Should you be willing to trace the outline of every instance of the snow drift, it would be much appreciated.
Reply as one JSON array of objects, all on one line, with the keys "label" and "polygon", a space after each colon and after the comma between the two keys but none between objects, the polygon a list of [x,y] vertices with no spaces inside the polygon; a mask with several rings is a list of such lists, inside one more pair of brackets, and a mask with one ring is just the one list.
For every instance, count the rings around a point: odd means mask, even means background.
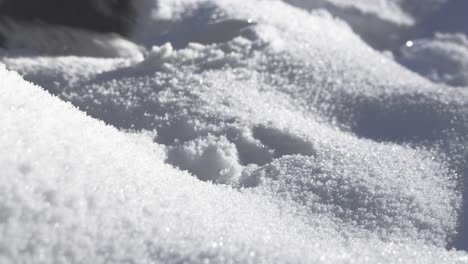
[{"label": "snow drift", "polygon": [[[0,256],[7,262],[173,262],[261,263],[282,262],[307,263],[313,262],[330,263],[355,262],[460,263],[468,261],[468,253],[454,249],[467,249],[467,195],[463,185],[468,178],[468,94],[465,88],[436,84],[398,64],[390,57],[369,47],[346,23],[321,10],[307,12],[280,1],[241,2],[237,1],[159,0],[140,30],[137,43],[150,50],[127,58],[51,57],[24,56],[5,50],[1,60],[8,69],[20,72],[29,83],[13,72],[0,68],[0,114],[0,166],[2,170],[0,210]],[[418,62],[416,52],[405,57],[410,62]],[[444,68],[453,77],[459,72]],[[389,12],[405,9],[396,5]]]}]

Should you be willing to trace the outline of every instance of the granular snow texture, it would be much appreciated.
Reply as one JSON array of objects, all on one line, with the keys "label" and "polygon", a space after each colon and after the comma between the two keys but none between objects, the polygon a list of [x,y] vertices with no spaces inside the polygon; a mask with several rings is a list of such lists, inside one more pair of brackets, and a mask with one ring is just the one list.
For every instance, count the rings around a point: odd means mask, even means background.
[{"label": "granular snow texture", "polygon": [[[468,263],[468,249],[468,195],[464,188],[468,175],[468,89],[434,83],[398,64],[391,58],[371,48],[345,23],[323,10],[308,12],[280,1],[186,0],[159,0],[140,30],[137,44],[148,47],[149,51],[129,58],[49,57],[26,56],[4,51],[0,61],[10,70],[0,67],[0,197],[0,262],[22,263],[207,263]],[[462,74],[462,70],[444,67],[449,77],[437,81],[448,82]],[[419,62],[418,52],[407,54],[408,64]],[[386,11],[405,10],[401,0]],[[415,19],[416,10],[403,15]],[[450,35],[443,39],[464,38]],[[437,70],[440,65],[428,65]]]}]

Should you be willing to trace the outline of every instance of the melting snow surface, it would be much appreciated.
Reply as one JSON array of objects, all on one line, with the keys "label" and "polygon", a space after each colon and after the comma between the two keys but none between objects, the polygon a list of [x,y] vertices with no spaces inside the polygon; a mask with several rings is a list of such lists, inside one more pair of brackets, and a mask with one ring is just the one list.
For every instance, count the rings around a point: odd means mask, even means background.
[{"label": "melting snow surface", "polygon": [[[343,21],[333,17],[325,10],[306,11],[281,1],[185,0],[159,0],[138,33],[138,44],[149,49],[136,48],[125,58],[94,58],[73,56],[49,57],[2,51],[0,73],[0,263],[339,263],[468,263],[468,195],[464,188],[468,178],[468,91],[466,87],[466,37],[462,35],[439,35],[414,42],[410,50],[403,49],[397,60],[371,48]],[[399,18],[409,1],[388,1],[393,7],[384,9]],[[459,85],[455,87],[434,83],[408,68],[439,82]],[[441,64],[425,62],[426,54],[439,59]],[[329,0],[335,5],[346,1]]]}]

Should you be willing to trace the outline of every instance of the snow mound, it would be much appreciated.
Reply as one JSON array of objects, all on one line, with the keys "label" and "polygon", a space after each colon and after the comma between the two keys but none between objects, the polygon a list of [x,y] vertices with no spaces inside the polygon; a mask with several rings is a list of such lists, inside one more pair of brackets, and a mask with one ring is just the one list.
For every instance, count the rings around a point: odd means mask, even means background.
[{"label": "snow mound", "polygon": [[208,261],[266,263],[284,261],[338,263],[350,258],[360,262],[391,261],[398,258],[410,262],[431,263],[465,261],[466,255],[416,243],[398,244],[384,244],[378,241],[362,241],[349,244],[342,241],[331,223],[323,220],[312,227],[295,217],[294,206],[252,191],[238,191],[227,187],[200,182],[164,163],[165,155],[164,147],[153,143],[151,137],[123,133],[89,117],[68,104],[64,103],[2,68],[0,98],[2,129],[0,139],[0,152],[2,172],[1,191],[1,259],[5,262],[32,262],[39,263],[62,262],[80,263],[87,262],[182,262],[204,263]]},{"label": "snow mound", "polygon": [[348,23],[359,35],[373,47],[383,50],[394,50],[394,46],[398,46],[405,31],[416,23],[416,19],[410,14],[406,13],[402,7],[400,2],[391,0],[367,1],[325,0],[312,1],[304,0],[283,0],[290,4],[306,10],[311,10],[324,9]]},{"label": "snow mound", "polygon": [[[145,33],[138,44],[153,47],[144,57],[105,59],[78,57],[22,57],[9,52],[0,61],[58,97],[54,98],[39,88],[22,80],[17,74],[1,69],[0,113],[0,166],[6,172],[1,184],[1,228],[0,249],[6,261],[73,262],[196,262],[262,263],[281,262],[306,263],[339,263],[353,261],[360,263],[454,263],[467,261],[468,253],[445,248],[467,249],[468,195],[463,187],[468,178],[468,90],[435,84],[369,47],[344,23],[324,11],[310,13],[279,1],[244,2],[223,0],[160,0],[141,30]],[[220,38],[212,38],[211,32],[226,29]],[[87,116],[59,98],[85,112]]]},{"label": "snow mound", "polygon": [[428,0],[423,2],[415,0],[381,0],[367,1],[361,0],[357,1],[335,0],[283,0],[283,1],[300,8],[310,10],[325,9],[333,15],[347,22],[360,37],[373,47],[379,50],[385,51],[389,50],[399,54],[399,47],[407,41],[422,38],[432,38],[435,33],[468,33],[466,25],[468,21],[465,11],[468,7],[467,1],[461,0]]}]

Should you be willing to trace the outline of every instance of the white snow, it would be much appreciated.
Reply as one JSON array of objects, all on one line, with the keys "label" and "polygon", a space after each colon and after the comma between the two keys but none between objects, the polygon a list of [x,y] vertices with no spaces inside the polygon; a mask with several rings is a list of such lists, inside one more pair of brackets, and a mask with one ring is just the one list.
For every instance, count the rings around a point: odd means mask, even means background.
[{"label": "white snow", "polygon": [[[149,52],[139,49],[140,55],[110,59],[75,56],[39,56],[22,51],[2,52],[0,72],[0,262],[11,263],[208,263],[468,263],[468,235],[467,194],[463,187],[468,178],[468,89],[437,84],[395,62],[392,58],[372,49],[344,22],[321,10],[309,12],[279,1],[189,0],[158,0],[141,27],[135,47],[146,46]],[[435,57],[440,50],[448,64],[463,61],[456,39],[467,39],[461,35],[437,35],[436,41],[449,43],[433,50],[431,42],[414,40],[412,50],[420,49]],[[361,0],[363,10],[407,13],[401,1],[380,1],[392,6],[375,8]],[[448,82],[463,74],[463,69],[423,63],[449,77],[434,80]],[[407,54],[408,63],[419,63],[419,52]],[[406,23],[405,19],[394,16],[395,20]]]},{"label": "white snow", "polygon": [[402,1],[388,0],[376,0],[372,1],[360,0],[351,1],[341,0],[321,0],[317,1],[299,0],[284,0],[300,6],[308,8],[325,7],[331,5],[344,10],[345,13],[357,12],[363,14],[371,14],[380,18],[380,19],[389,21],[396,24],[407,25],[414,24],[414,19],[400,7]]}]

